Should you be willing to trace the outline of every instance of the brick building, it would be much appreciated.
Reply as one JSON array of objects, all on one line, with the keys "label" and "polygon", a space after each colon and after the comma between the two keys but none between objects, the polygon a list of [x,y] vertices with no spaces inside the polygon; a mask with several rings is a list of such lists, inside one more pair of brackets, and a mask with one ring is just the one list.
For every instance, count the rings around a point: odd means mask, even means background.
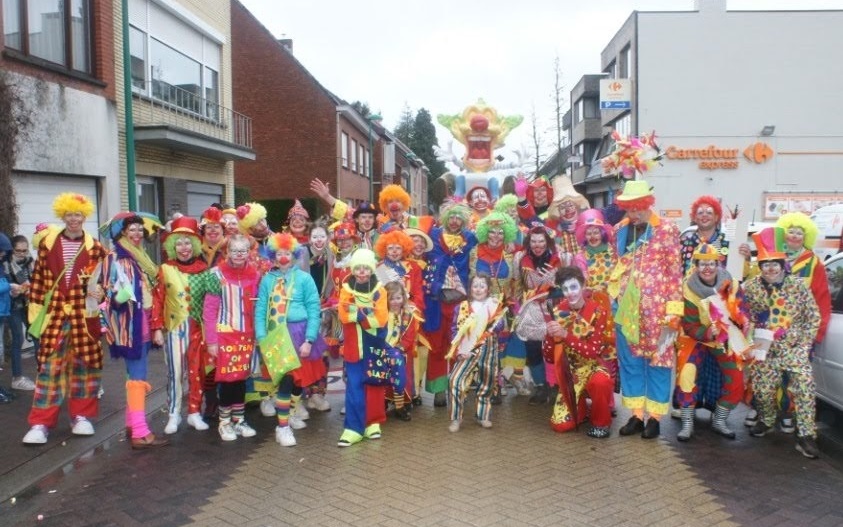
[{"label": "brick building", "polygon": [[19,207],[18,233],[30,236],[38,222],[55,221],[51,207],[53,198],[61,191],[79,192],[89,196],[97,207],[84,227],[94,233],[99,223],[115,212],[119,206],[116,98],[120,95],[115,86],[115,30],[112,1],[83,1],[73,2],[74,10],[67,2],[39,3],[26,0],[5,0],[0,6],[0,18],[4,30],[0,42],[0,72],[22,102],[16,110],[28,115],[31,123],[25,134],[17,139],[17,158],[12,170],[12,181]]},{"label": "brick building", "polygon": [[236,184],[249,190],[251,198],[268,205],[271,227],[278,229],[293,199],[300,198],[313,215],[326,212],[325,207],[307,190],[311,178],[317,177],[329,183],[333,194],[355,205],[370,198],[370,191],[376,200],[383,172],[383,129],[376,123],[371,123],[348,103],[328,90],[294,57],[290,40],[279,41],[240,3],[235,0],[231,4],[232,47],[233,51],[234,108],[254,118],[253,141],[258,160],[248,163],[236,163]]}]

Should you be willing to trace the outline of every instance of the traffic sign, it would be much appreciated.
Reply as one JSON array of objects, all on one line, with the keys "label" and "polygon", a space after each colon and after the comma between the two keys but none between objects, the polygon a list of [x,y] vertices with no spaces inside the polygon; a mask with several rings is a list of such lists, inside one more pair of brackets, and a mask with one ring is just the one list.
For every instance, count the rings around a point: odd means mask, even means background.
[{"label": "traffic sign", "polygon": [[601,109],[614,109],[618,110],[623,109],[631,109],[631,101],[601,101],[600,105]]},{"label": "traffic sign", "polygon": [[600,108],[603,110],[624,110],[631,109],[631,102],[632,88],[630,79],[600,79]]}]

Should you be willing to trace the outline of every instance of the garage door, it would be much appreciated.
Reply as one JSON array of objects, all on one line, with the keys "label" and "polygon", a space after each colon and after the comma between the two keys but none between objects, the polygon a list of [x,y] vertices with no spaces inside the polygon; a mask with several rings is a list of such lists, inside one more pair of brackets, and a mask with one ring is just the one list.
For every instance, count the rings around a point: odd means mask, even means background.
[{"label": "garage door", "polygon": [[206,183],[192,182],[187,182],[187,215],[198,219],[205,210],[213,203],[221,203],[223,194],[225,189],[222,185]]},{"label": "garage door", "polygon": [[18,233],[31,238],[37,224],[44,222],[56,224],[62,224],[54,215],[52,208],[53,199],[61,192],[73,192],[85,195],[91,199],[95,206],[93,214],[86,219],[85,230],[90,233],[95,234],[99,226],[97,178],[30,174],[15,172],[13,176],[13,182],[19,207]]}]

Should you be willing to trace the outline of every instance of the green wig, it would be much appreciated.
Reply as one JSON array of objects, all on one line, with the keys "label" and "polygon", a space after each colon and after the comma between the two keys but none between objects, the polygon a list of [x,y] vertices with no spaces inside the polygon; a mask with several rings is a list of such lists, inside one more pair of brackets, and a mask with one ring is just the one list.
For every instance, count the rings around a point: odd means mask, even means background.
[{"label": "green wig", "polygon": [[495,204],[494,210],[506,214],[508,210],[513,208],[517,208],[518,200],[517,196],[513,194],[505,194],[499,198]]},{"label": "green wig", "polygon": [[789,227],[796,227],[802,229],[804,236],[804,247],[810,250],[812,250],[816,242],[819,231],[817,226],[806,214],[798,212],[792,212],[782,215],[777,221],[775,226],[782,228],[786,232]]},{"label": "green wig", "polygon": [[459,203],[449,203],[447,204],[443,204],[440,210],[439,222],[444,227],[452,216],[457,216],[461,218],[463,222],[463,228],[468,228],[470,219],[471,211],[466,205]]},{"label": "green wig", "polygon": [[490,229],[502,229],[504,236],[504,243],[506,244],[514,242],[518,231],[517,227],[513,219],[508,214],[496,211],[489,214],[478,222],[476,226],[475,233],[477,239],[479,243],[484,244],[488,241],[488,234]]},{"label": "green wig", "polygon": [[164,248],[169,259],[176,260],[177,258],[175,247],[177,241],[182,238],[189,238],[192,246],[192,252],[194,257],[198,256],[201,252],[201,240],[196,236],[192,234],[184,232],[175,232],[167,235],[163,243]]}]

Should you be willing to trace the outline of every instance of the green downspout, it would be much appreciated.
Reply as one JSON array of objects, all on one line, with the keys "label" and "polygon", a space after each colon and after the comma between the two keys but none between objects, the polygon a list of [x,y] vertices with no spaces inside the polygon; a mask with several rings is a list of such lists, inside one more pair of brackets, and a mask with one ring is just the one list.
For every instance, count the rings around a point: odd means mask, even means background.
[{"label": "green downspout", "polygon": [[125,124],[126,157],[127,173],[127,188],[128,210],[137,211],[137,190],[135,168],[135,153],[133,119],[133,97],[131,69],[131,57],[129,39],[128,4],[128,0],[122,0],[122,14],[121,19],[122,23],[123,45],[124,102],[125,110],[124,118]]}]

